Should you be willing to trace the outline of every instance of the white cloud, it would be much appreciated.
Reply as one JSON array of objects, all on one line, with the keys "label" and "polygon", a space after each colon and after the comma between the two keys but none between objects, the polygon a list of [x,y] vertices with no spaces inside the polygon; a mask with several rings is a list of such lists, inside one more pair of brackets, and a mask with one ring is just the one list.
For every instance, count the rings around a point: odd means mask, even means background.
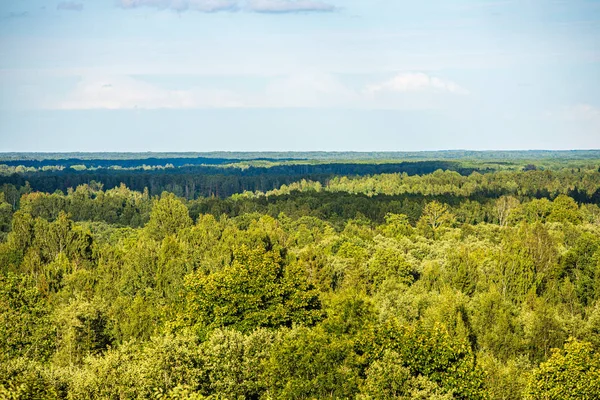
[{"label": "white cloud", "polygon": [[469,91],[454,82],[436,77],[430,76],[422,72],[410,72],[408,73],[400,73],[390,80],[380,83],[371,85],[367,87],[367,93],[372,95],[381,92],[443,92],[457,94],[468,94]]}]

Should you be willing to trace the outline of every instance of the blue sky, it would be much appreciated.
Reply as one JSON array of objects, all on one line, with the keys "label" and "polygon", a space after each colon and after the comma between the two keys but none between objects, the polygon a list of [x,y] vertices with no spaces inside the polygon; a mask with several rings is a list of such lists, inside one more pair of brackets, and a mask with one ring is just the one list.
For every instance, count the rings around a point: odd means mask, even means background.
[{"label": "blue sky", "polygon": [[296,0],[9,0],[0,2],[0,151],[110,151],[325,150],[551,149],[600,148],[600,0],[528,0],[512,1]]}]

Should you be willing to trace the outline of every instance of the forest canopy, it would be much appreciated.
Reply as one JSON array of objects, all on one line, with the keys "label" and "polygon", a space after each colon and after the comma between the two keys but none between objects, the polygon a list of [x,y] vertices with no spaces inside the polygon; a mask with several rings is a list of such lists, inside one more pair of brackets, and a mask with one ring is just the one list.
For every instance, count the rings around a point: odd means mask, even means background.
[{"label": "forest canopy", "polygon": [[[600,161],[591,157],[539,158],[515,155],[491,168],[503,154],[489,157],[423,160],[390,159],[381,163],[341,157],[337,160],[260,155],[249,161],[273,163],[267,166],[171,166],[161,169],[97,170],[49,169],[33,165],[1,176],[0,197],[0,397],[12,399],[458,399],[599,399],[600,393]],[[236,161],[248,163],[248,157],[235,155]],[[46,165],[59,165],[52,156]]]}]

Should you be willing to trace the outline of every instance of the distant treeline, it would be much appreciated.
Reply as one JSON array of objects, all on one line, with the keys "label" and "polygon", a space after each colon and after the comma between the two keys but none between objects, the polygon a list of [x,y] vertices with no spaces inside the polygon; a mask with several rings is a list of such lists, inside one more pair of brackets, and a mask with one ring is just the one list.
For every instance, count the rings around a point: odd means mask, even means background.
[{"label": "distant treeline", "polygon": [[2,161],[2,163],[9,166],[19,166],[39,168],[50,166],[60,166],[64,167],[79,166],[83,165],[88,168],[96,168],[101,167],[106,168],[110,167],[135,168],[143,166],[164,166],[170,164],[176,167],[187,165],[220,165],[240,162],[241,160],[237,159],[215,158],[206,158],[202,157],[192,158],[153,158],[127,159],[83,159],[79,158],[59,159],[19,159]]},{"label": "distant treeline", "polygon": [[[205,215],[236,217],[247,213],[258,213],[277,217],[282,213],[293,218],[310,216],[325,220],[336,226],[343,226],[348,220],[356,219],[382,223],[388,213],[404,214],[413,225],[419,219],[426,204],[434,200],[449,206],[457,222],[470,224],[487,223],[502,223],[496,209],[499,199],[509,197],[512,203],[532,203],[513,217],[529,221],[544,220],[552,213],[551,202],[566,195],[585,210],[597,209],[600,204],[600,172],[596,170],[576,171],[566,169],[559,171],[528,171],[481,174],[476,172],[466,177],[456,172],[438,170],[428,175],[382,174],[351,178],[321,175],[321,180],[300,180],[266,192],[256,191],[244,191],[232,184],[240,181],[260,185],[274,185],[277,179],[294,179],[294,177],[268,176],[251,177],[204,176],[212,186],[162,186],[165,191],[182,192],[191,187],[195,192],[217,188],[241,192],[230,197],[201,196],[196,199],[187,198],[185,202],[193,219]],[[93,181],[61,191],[35,190],[28,184],[18,187],[12,184],[0,185],[0,195],[10,207],[3,211],[7,216],[19,208],[26,209],[34,216],[52,220],[56,219],[61,211],[67,212],[74,221],[100,221],[121,226],[141,227],[146,223],[156,195],[152,195],[149,189],[140,184],[142,190],[133,190],[124,183],[115,188],[106,188],[100,183]],[[0,232],[10,231],[9,218],[0,218]],[[179,177],[175,175],[162,174],[157,177]],[[160,188],[160,181],[152,190],[156,193]]]},{"label": "distant treeline", "polygon": [[561,151],[551,150],[503,151],[482,151],[460,150],[400,152],[395,151],[377,152],[325,152],[321,151],[307,152],[165,152],[125,153],[114,152],[104,153],[73,152],[69,153],[0,153],[0,160],[20,161],[31,160],[47,160],[62,161],[70,159],[91,160],[133,160],[156,159],[171,159],[176,158],[191,159],[202,158],[206,159],[249,160],[344,160],[348,161],[365,160],[461,160],[469,159],[474,160],[547,160],[566,159],[571,160],[600,159],[600,149],[594,150],[565,150]]},{"label": "distant treeline", "polygon": [[164,191],[169,191],[188,199],[213,196],[225,197],[246,191],[268,191],[302,179],[307,179],[324,183],[334,176],[360,176],[389,173],[404,173],[411,175],[429,174],[437,170],[451,170],[463,175],[470,175],[476,169],[462,167],[459,163],[446,161],[424,161],[420,162],[406,162],[391,164],[347,164],[339,163],[308,165],[278,165],[271,167],[226,168],[222,167],[195,166],[155,170],[118,170],[106,169],[91,171],[75,171],[71,169],[35,172],[0,176],[0,185],[9,184],[22,188],[28,181],[32,190],[52,193],[57,190],[65,192],[71,188],[94,181],[102,184],[105,189],[117,187],[122,183],[133,190],[142,191],[147,187],[150,195],[157,195]]}]

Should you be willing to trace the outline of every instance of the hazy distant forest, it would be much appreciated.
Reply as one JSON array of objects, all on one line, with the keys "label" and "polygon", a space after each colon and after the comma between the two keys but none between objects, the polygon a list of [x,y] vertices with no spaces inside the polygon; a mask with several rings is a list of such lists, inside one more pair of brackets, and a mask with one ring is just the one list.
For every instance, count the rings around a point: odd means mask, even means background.
[{"label": "hazy distant forest", "polygon": [[0,399],[441,399],[600,399],[600,151],[546,152],[460,152],[418,153],[0,154]]}]

